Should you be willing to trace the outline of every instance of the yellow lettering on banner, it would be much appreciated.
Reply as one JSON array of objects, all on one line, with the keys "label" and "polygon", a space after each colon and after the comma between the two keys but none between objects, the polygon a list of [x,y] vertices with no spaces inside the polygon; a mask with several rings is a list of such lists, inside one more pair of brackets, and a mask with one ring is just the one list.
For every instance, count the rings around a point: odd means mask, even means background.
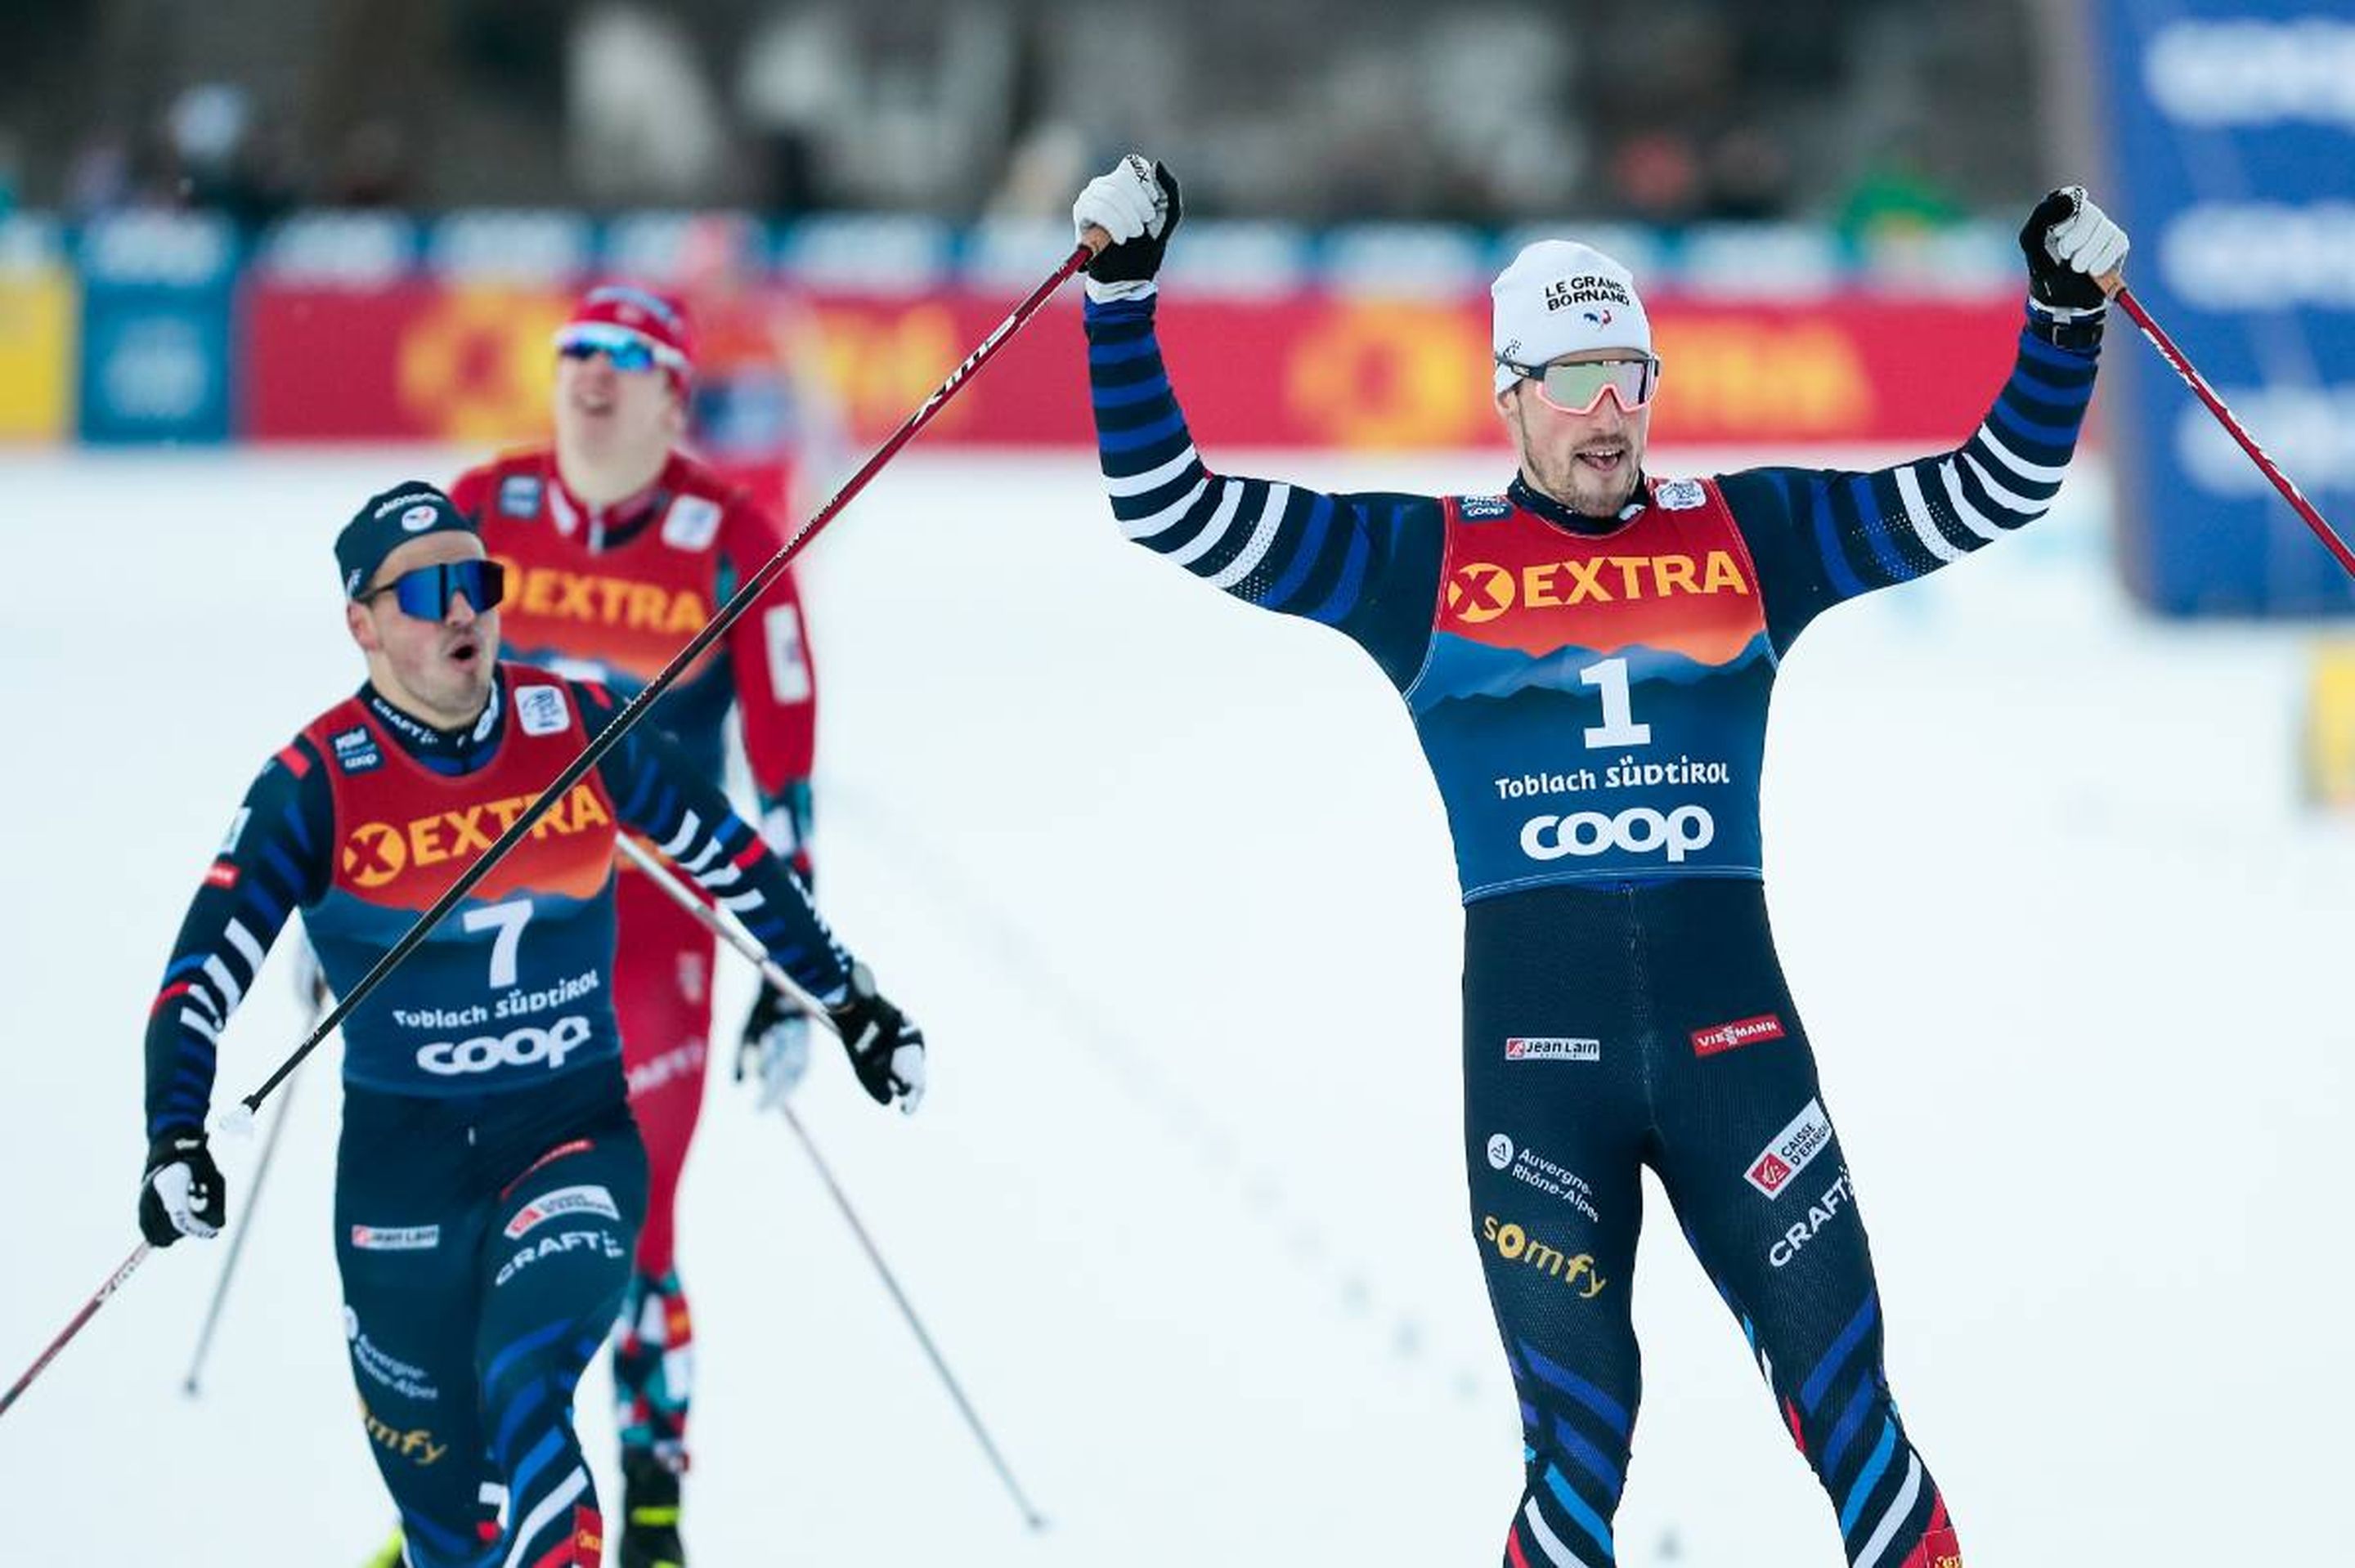
[{"label": "yellow lettering on banner", "polygon": [[1523,570],[1523,603],[1529,608],[1558,608],[1563,601],[1553,592],[1552,578],[1560,567],[1558,563],[1527,567]]},{"label": "yellow lettering on banner", "polygon": [[[954,314],[944,306],[931,303],[870,310],[821,302],[809,311],[813,329],[803,336],[815,340],[824,380],[847,414],[851,429],[860,437],[890,431],[937,387],[940,377],[970,350],[959,336]],[[972,392],[944,406],[932,422],[934,429],[950,429],[967,416]]]},{"label": "yellow lettering on banner", "polygon": [[42,266],[0,272],[0,440],[51,441],[67,434],[75,373],[77,294],[74,278],[60,266]]},{"label": "yellow lettering on banner", "polygon": [[1286,400],[1304,426],[1346,446],[1450,446],[1476,443],[1495,431],[1494,416],[1482,394],[1487,379],[1465,370],[1488,361],[1486,321],[1456,306],[1367,299],[1344,304],[1319,315],[1290,350],[1285,369]]},{"label": "yellow lettering on banner", "polygon": [[573,812],[573,832],[582,831],[593,827],[609,825],[612,820],[602,808],[593,789],[584,782],[575,786],[569,801]]},{"label": "yellow lettering on banner", "polygon": [[1710,552],[1707,562],[1705,581],[1701,592],[1715,593],[1723,588],[1746,596],[1751,592],[1729,552],[1719,550]]},{"label": "yellow lettering on banner", "polygon": [[1663,404],[1679,432],[1701,431],[1712,436],[1771,430],[1835,437],[1846,435],[1870,423],[1875,397],[1857,345],[1841,329],[1823,322],[1771,323],[1704,318],[1656,323],[1657,352],[1673,377],[1673,397]]},{"label": "yellow lettering on banner", "polygon": [[543,432],[550,417],[553,375],[552,336],[570,313],[562,296],[539,291],[455,286],[437,292],[418,317],[404,325],[397,348],[396,389],[400,406],[421,429],[449,440],[477,444],[527,440]]}]

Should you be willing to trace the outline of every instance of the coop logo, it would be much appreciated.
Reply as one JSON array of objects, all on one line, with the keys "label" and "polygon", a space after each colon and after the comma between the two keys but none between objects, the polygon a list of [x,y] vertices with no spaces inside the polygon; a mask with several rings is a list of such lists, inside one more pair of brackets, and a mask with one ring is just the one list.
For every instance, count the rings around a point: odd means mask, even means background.
[{"label": "coop logo", "polygon": [[1778,1015],[1768,1014],[1734,1021],[1691,1033],[1689,1039],[1696,1055],[1704,1058],[1727,1052],[1755,1042],[1778,1040],[1785,1037],[1785,1031]]},{"label": "coop logo", "polygon": [[[367,889],[389,883],[411,867],[425,867],[465,854],[484,853],[523,812],[536,797],[521,795],[418,818],[399,825],[377,821],[359,823],[347,834],[339,856],[343,874],[356,885]],[[564,837],[612,825],[611,816],[591,785],[583,781],[552,807],[531,830],[529,838]]]},{"label": "coop logo", "polygon": [[620,577],[581,573],[549,567],[528,567],[510,557],[494,556],[505,568],[511,591],[504,608],[511,611],[560,620],[672,635],[686,635],[699,631],[710,616],[706,599],[693,589],[672,590],[660,586]]},{"label": "coop logo", "polygon": [[2315,15],[2291,21],[2253,17],[2170,23],[2153,35],[2145,56],[2145,81],[2151,97],[2169,116],[2186,123],[2203,126],[2260,125],[2304,120],[2355,131],[2355,24]]},{"label": "coop logo", "polygon": [[1582,1298],[1592,1299],[1608,1285],[1596,1272],[1592,1254],[1569,1255],[1528,1234],[1521,1225],[1488,1215],[1481,1221],[1481,1236],[1505,1261],[1519,1263],[1547,1275],[1577,1290]]},{"label": "coop logo", "polygon": [[1600,1057],[1600,1039],[1571,1037],[1508,1037],[1505,1043],[1505,1060],[1514,1062],[1535,1061],[1597,1061]]},{"label": "coop logo", "polygon": [[1744,1176],[1751,1185],[1771,1199],[1779,1198],[1792,1178],[1800,1172],[1832,1141],[1832,1130],[1818,1100],[1812,1098],[1751,1163]]},{"label": "coop logo", "polygon": [[1697,805],[1681,805],[1664,814],[1650,807],[1632,807],[1614,816],[1597,811],[1532,817],[1520,828],[1519,847],[1529,859],[1544,862],[1596,856],[1616,850],[1640,855],[1664,852],[1670,863],[1681,863],[1691,853],[1707,847],[1715,838],[1714,820],[1709,810]]},{"label": "coop logo", "polygon": [[2170,217],[2159,238],[2158,260],[2168,284],[2190,304],[2212,311],[2355,308],[2355,201],[2197,203]]},{"label": "coop logo", "polygon": [[1770,1265],[1778,1270],[1787,1265],[1817,1234],[1853,1204],[1853,1195],[1849,1171],[1843,1168],[1834,1181],[1809,1206],[1804,1218],[1793,1224],[1769,1248]]},{"label": "coop logo", "polygon": [[570,1054],[589,1040],[592,1031],[587,1018],[570,1014],[547,1028],[525,1026],[501,1036],[482,1035],[459,1042],[436,1042],[418,1050],[415,1062],[424,1072],[445,1077],[492,1072],[503,1067],[519,1067],[544,1064],[551,1073],[560,1070]]},{"label": "coop logo", "polygon": [[381,1421],[362,1400],[361,1406],[365,1427],[371,1441],[386,1451],[411,1460],[421,1467],[431,1467],[448,1452],[447,1444],[435,1443],[432,1433],[425,1429],[400,1430]]},{"label": "coop logo", "polygon": [[584,1184],[553,1190],[524,1205],[505,1227],[504,1234],[508,1240],[519,1239],[540,1224],[569,1214],[586,1213],[618,1220],[618,1211],[609,1190],[602,1185]]},{"label": "coop logo", "polygon": [[1604,556],[1529,564],[1513,570],[1490,562],[1468,562],[1455,568],[1447,586],[1448,612],[1465,624],[1479,624],[1500,617],[1518,605],[1530,610],[1732,593],[1747,597],[1753,590],[1732,553],[1717,549],[1699,557],[1683,552],[1647,556]]}]

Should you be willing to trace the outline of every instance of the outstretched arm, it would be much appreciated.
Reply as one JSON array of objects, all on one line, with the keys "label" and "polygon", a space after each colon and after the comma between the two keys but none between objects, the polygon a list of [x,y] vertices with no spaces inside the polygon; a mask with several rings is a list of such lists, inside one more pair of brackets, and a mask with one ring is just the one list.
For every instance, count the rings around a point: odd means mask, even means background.
[{"label": "outstretched arm", "polygon": [[[2023,527],[2047,512],[2073,456],[2094,386],[2106,300],[2095,278],[2114,270],[2126,246],[2123,233],[2075,188],[2048,196],[2020,237],[2030,260],[2031,291],[2011,369],[1982,422],[1960,447],[1871,472],[1765,468],[1726,476],[1721,485],[1757,560],[1774,641],[1782,649],[1823,609],[1861,594],[1928,574]],[[2056,254],[2049,241],[2071,246],[2072,261]]]},{"label": "outstretched arm", "polygon": [[1365,648],[1401,688],[1414,677],[1429,636],[1443,543],[1439,503],[1432,497],[1394,494],[1334,495],[1288,482],[1212,474],[1201,461],[1168,379],[1155,330],[1156,270],[1183,212],[1175,180],[1167,170],[1132,154],[1119,168],[1090,184],[1074,207],[1075,224],[1103,228],[1115,239],[1090,267],[1085,312],[1092,399],[1103,471],[1114,517],[1126,536],[1249,603],[1336,626]]}]

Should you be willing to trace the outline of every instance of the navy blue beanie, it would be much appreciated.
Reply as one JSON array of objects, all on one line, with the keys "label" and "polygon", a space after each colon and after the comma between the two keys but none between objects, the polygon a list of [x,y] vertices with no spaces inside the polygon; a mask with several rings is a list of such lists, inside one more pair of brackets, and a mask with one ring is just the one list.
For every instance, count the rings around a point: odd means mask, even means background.
[{"label": "navy blue beanie", "polygon": [[422,480],[400,483],[369,498],[336,537],[335,552],[346,598],[357,598],[389,553],[409,540],[445,530],[478,534],[474,522],[460,512],[442,490]]}]

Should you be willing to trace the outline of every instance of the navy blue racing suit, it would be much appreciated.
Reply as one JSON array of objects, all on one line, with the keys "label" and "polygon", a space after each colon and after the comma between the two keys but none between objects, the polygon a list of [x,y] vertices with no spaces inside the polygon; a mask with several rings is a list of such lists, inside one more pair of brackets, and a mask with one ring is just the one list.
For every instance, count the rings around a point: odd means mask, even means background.
[{"label": "navy blue racing suit", "polygon": [[1526,1484],[1503,1552],[1511,1568],[1584,1568],[1609,1563],[1641,1387],[1630,1294],[1645,1166],[1658,1174],[1690,1244],[1742,1325],[1789,1428],[1820,1479],[1857,1568],[1960,1568],[1945,1504],[1898,1416],[1883,1374],[1881,1308],[1850,1173],[1766,924],[1757,804],[1767,702],[1780,660],[1813,616],[1837,602],[1934,570],[2013,532],[2047,510],[2072,454],[2094,384],[2099,321],[2062,324],[2030,305],[2013,364],[1983,423],[1960,448],[1876,472],[1764,468],[1708,479],[1646,480],[1617,516],[1580,516],[1516,479],[1497,496],[1341,494],[1207,471],[1170,389],[1146,294],[1086,307],[1092,405],[1112,511],[1127,536],[1249,603],[1335,626],[1367,651],[1405,699],[1445,803],[1466,906],[1463,1040],[1470,1225],[1521,1404]]}]

